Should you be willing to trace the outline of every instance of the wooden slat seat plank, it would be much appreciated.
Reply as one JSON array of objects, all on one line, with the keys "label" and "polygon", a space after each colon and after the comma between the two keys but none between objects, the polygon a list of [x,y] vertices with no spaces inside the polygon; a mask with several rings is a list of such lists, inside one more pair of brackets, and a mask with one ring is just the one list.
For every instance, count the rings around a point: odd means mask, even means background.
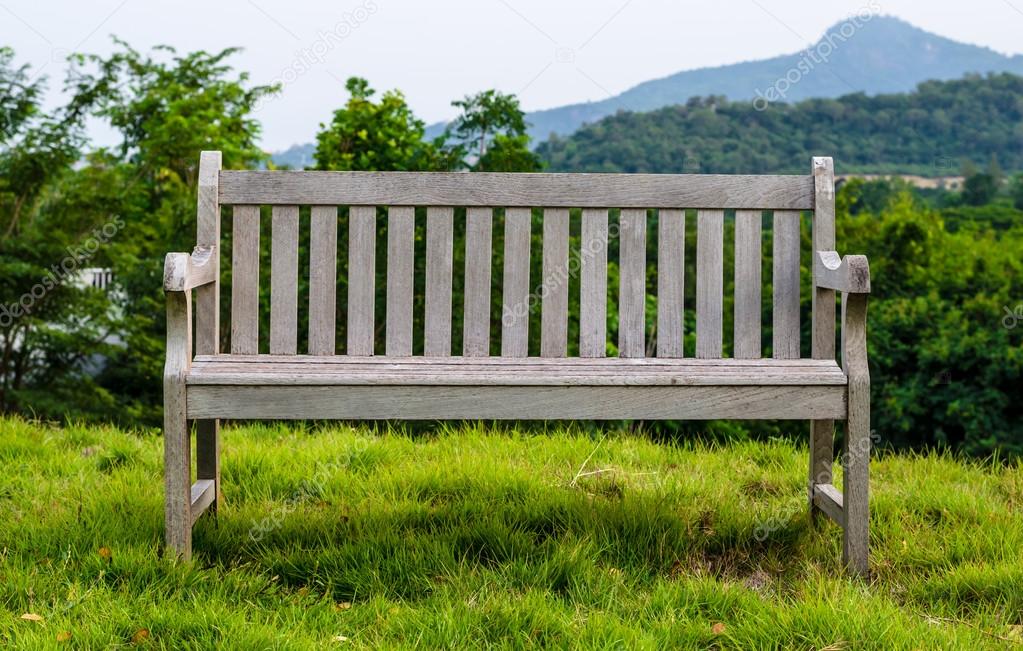
[{"label": "wooden slat seat plank", "polygon": [[801,364],[782,364],[769,360],[702,360],[655,358],[574,358],[571,364],[562,359],[540,358],[495,358],[451,357],[445,358],[296,356],[285,361],[261,355],[239,357],[222,355],[197,358],[186,381],[191,385],[398,385],[537,386],[780,386],[843,386],[846,377],[836,362],[825,360],[801,360]]}]

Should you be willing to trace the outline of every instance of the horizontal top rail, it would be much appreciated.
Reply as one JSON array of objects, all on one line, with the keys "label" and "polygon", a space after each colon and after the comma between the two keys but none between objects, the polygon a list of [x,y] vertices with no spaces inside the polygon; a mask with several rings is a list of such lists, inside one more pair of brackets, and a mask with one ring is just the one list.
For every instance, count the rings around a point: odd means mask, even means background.
[{"label": "horizontal top rail", "polygon": [[814,206],[814,183],[811,175],[683,175],[659,174],[379,172],[289,171],[221,171],[219,185],[221,204],[358,205],[484,206],[509,207],[638,208],[695,208],[785,210],[811,210]]}]

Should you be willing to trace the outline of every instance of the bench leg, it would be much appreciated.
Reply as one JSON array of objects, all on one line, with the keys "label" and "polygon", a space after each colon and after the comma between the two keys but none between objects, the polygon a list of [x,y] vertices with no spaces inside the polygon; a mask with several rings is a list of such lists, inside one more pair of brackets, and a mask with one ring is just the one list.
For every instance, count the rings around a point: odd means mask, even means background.
[{"label": "bench leg", "polygon": [[220,433],[219,420],[198,420],[196,424],[196,452],[197,480],[210,480],[214,482],[214,497],[207,510],[214,515],[223,499],[221,490],[220,473]]},{"label": "bench leg", "polygon": [[808,493],[808,499],[811,524],[816,525],[821,522],[823,513],[815,503],[815,487],[819,485],[827,485],[832,483],[832,473],[834,438],[834,420],[815,420],[810,422]]},{"label": "bench leg", "polygon": [[869,386],[859,387],[850,382],[849,395],[849,408],[843,456],[843,505],[844,527],[843,560],[850,571],[856,575],[867,576],[868,572],[869,511],[868,504],[869,464],[871,442],[869,424]]},{"label": "bench leg", "polygon": [[191,495],[190,472],[190,433],[185,408],[185,389],[183,384],[169,380],[165,382],[164,441],[165,509],[165,540],[167,552],[187,561],[191,556]]}]

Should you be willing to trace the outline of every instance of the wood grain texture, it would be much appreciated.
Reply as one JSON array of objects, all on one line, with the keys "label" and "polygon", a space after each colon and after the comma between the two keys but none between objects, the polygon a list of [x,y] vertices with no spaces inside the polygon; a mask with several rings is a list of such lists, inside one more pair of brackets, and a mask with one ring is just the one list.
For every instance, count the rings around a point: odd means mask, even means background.
[{"label": "wood grain texture", "polygon": [[833,386],[728,387],[714,386],[626,386],[548,387],[540,391],[536,387],[490,386],[193,386],[188,389],[188,414],[194,418],[315,419],[351,419],[372,420],[400,418],[405,420],[464,419],[584,419],[588,420],[653,419],[802,419],[839,417],[845,410],[845,388]]},{"label": "wood grain texture", "polygon": [[866,294],[842,293],[842,364],[848,378],[848,411],[843,451],[843,488],[845,527],[843,549],[843,558],[849,570],[855,574],[866,577],[869,573],[869,466],[871,442],[870,423],[870,385],[866,341],[867,298]]},{"label": "wood grain texture", "polygon": [[811,176],[731,175],[482,173],[283,171],[221,171],[220,176],[220,201],[226,204],[383,205],[424,205],[592,208],[649,208],[672,207],[756,209],[812,209],[814,187]]},{"label": "wood grain texture", "polygon": [[780,359],[791,359],[800,357],[800,318],[799,314],[800,272],[800,213],[791,211],[775,211],[773,223],[773,356]]},{"label": "wood grain texture", "polygon": [[528,329],[530,306],[529,279],[530,267],[531,213],[530,208],[508,208],[505,213],[502,322],[501,355],[507,357],[524,357],[528,355]]},{"label": "wood grain texture", "polygon": [[851,293],[870,293],[870,284],[869,265],[867,257],[863,255],[848,255],[842,258],[836,251],[816,251],[814,259],[814,276],[816,287]]},{"label": "wood grain texture", "polygon": [[270,346],[270,354],[293,355],[297,352],[298,231],[299,219],[298,206],[282,205],[272,207],[271,253]]},{"label": "wood grain texture", "polygon": [[810,423],[808,494],[811,519],[812,524],[818,524],[820,511],[815,500],[815,486],[825,484],[832,484],[833,480],[834,444],[834,420],[815,420]]},{"label": "wood grain texture", "polygon": [[351,206],[349,214],[348,306],[347,342],[346,351],[347,355],[372,355],[374,351],[375,306],[376,212],[376,208],[372,206]]},{"label": "wood grain texture", "polygon": [[190,515],[191,525],[215,503],[216,489],[216,484],[213,480],[207,479],[199,479],[190,487]]},{"label": "wood grain texture", "polygon": [[238,205],[233,207],[232,244],[232,274],[231,349],[232,354],[256,354],[258,347],[259,317],[259,251],[260,229],[260,207],[252,205]]},{"label": "wood grain texture", "polygon": [[428,356],[447,356],[451,354],[452,314],[453,215],[453,207],[428,207],[427,212],[425,315],[424,353]]},{"label": "wood grain texture", "polygon": [[166,357],[163,378],[164,418],[165,542],[167,549],[177,557],[187,560],[191,555],[190,476],[191,467],[189,426],[187,412],[187,395],[186,382],[192,358],[192,301],[190,292],[169,292],[167,296],[167,326]]},{"label": "wood grain texture", "polygon": [[[812,220],[812,251],[835,250],[835,193],[833,160],[826,157],[814,157],[811,164],[814,187],[814,212]],[[813,270],[811,333],[811,356],[816,359],[835,359],[835,295],[834,290],[817,287],[816,274]],[[809,472],[810,496],[812,501],[814,483],[830,483],[832,479],[832,468],[834,440],[834,422],[829,420],[819,420],[810,422],[809,452],[810,460]],[[817,521],[815,510],[811,507],[812,521]]]},{"label": "wood grain texture", "polygon": [[187,377],[188,385],[403,385],[604,386],[686,386],[707,385],[730,386],[815,385],[840,386],[846,384],[846,376],[835,362],[816,361],[799,364],[757,364],[750,360],[726,360],[732,363],[707,364],[705,360],[675,360],[671,363],[650,363],[648,358],[575,358],[576,364],[555,358],[490,358],[468,357],[424,358],[390,357],[297,357],[284,360],[269,355],[238,359],[221,357],[197,358]]},{"label": "wood grain texture", "polygon": [[338,223],[337,208],[333,206],[315,206],[311,208],[310,230],[309,303],[308,345],[309,353],[315,355],[331,355],[335,353],[336,328],[337,248],[337,233]]},{"label": "wood grain texture", "polygon": [[697,244],[696,355],[701,358],[716,358],[722,355],[723,276],[723,231],[724,213],[720,210],[700,210],[698,214],[697,233]]},{"label": "wood grain texture", "polygon": [[684,254],[685,232],[685,212],[680,210],[661,209],[658,216],[657,323],[657,357],[678,358],[683,357],[684,328]]},{"label": "wood grain texture", "polygon": [[[200,155],[197,200],[197,249],[211,250],[209,266],[214,281],[197,287],[195,301],[195,351],[204,354],[215,354],[220,352],[220,276],[221,208],[219,197],[219,176],[222,166],[222,156],[220,151],[203,151]],[[215,420],[197,422],[197,441],[196,462],[198,475],[214,482],[214,497],[220,498],[219,422]]]},{"label": "wood grain texture", "polygon": [[412,356],[412,322],[414,267],[414,208],[406,206],[393,206],[388,209],[386,315],[385,351],[388,356]]},{"label": "wood grain texture", "polygon": [[813,488],[812,501],[817,510],[826,515],[833,521],[844,528],[845,522],[843,507],[843,495],[835,486],[830,483],[824,483],[822,484],[815,484]]},{"label": "wood grain texture", "polygon": [[492,234],[493,212],[491,208],[468,208],[467,213],[465,262],[463,352],[465,356],[488,356],[490,352],[490,325],[492,254]]},{"label": "wood grain texture", "polygon": [[619,336],[619,355],[623,357],[645,357],[646,247],[646,209],[623,209],[620,214]]},{"label": "wood grain texture", "polygon": [[736,358],[745,359],[757,358],[761,356],[762,243],[762,211],[736,211],[735,254],[733,354]]},{"label": "wood grain texture", "polygon": [[218,256],[218,246],[197,246],[191,254],[181,253],[168,253],[165,259],[164,272],[164,291],[188,291],[218,281],[217,274],[218,270],[216,260]]},{"label": "wood grain texture", "polygon": [[608,210],[588,208],[582,210],[582,229],[580,257],[580,331],[579,354],[585,358],[605,357],[607,346],[606,321],[607,293]]},{"label": "wood grain texture", "polygon": [[569,210],[562,208],[545,208],[543,220],[543,257],[542,264],[543,276],[540,291],[542,303],[541,316],[541,357],[565,357],[567,353],[568,303],[569,278],[568,257],[569,231]]},{"label": "wood grain texture", "polygon": [[[812,251],[828,251],[835,250],[835,193],[833,160],[829,157],[815,157],[812,161],[812,173],[814,185],[814,199],[812,229]],[[812,356],[816,358],[835,358],[835,331],[836,323],[834,290],[818,287],[816,275],[813,279],[814,291],[812,297],[812,332],[811,336]]]},{"label": "wood grain texture", "polygon": [[219,198],[219,176],[222,164],[221,151],[203,151],[200,155],[197,201],[197,233],[196,246],[201,247],[214,247],[214,255],[212,259],[215,282],[197,289],[195,300],[196,335],[195,350],[204,354],[214,354],[220,351],[219,297],[220,293],[219,263],[221,231],[221,212]]}]

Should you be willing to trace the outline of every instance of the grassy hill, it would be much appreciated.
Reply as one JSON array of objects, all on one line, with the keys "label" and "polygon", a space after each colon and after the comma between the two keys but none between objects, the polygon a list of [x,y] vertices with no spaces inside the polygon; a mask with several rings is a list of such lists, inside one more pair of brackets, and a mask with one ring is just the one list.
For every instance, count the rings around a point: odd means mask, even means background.
[{"label": "grassy hill", "polygon": [[202,519],[195,530],[196,562],[177,566],[162,558],[161,438],[154,433],[128,433],[109,428],[53,427],[7,418],[0,426],[0,645],[23,649],[130,645],[182,648],[542,647],[611,648],[1001,648],[1023,642],[1023,466],[963,461],[943,454],[883,455],[872,465],[873,579],[867,582],[844,578],[839,569],[840,532],[831,524],[812,530],[805,514],[806,450],[787,442],[671,445],[619,430],[603,434],[552,426],[546,434],[471,425],[414,435],[386,428],[251,426],[225,428],[223,468],[227,503],[219,520]]},{"label": "grassy hill", "polygon": [[1023,170],[1023,77],[1007,74],[973,76],[954,81],[922,83],[913,93],[870,96],[854,94],[832,99],[812,99],[792,104],[772,104],[760,111],[750,102],[731,102],[719,97],[693,99],[686,104],[644,113],[623,112],[584,127],[567,138],[555,138],[540,144],[537,150],[552,171],[739,173],[807,173],[811,155],[832,155],[840,172],[914,173],[924,176],[943,176],[959,171],[965,160],[985,167],[993,158],[1006,170]]}]

